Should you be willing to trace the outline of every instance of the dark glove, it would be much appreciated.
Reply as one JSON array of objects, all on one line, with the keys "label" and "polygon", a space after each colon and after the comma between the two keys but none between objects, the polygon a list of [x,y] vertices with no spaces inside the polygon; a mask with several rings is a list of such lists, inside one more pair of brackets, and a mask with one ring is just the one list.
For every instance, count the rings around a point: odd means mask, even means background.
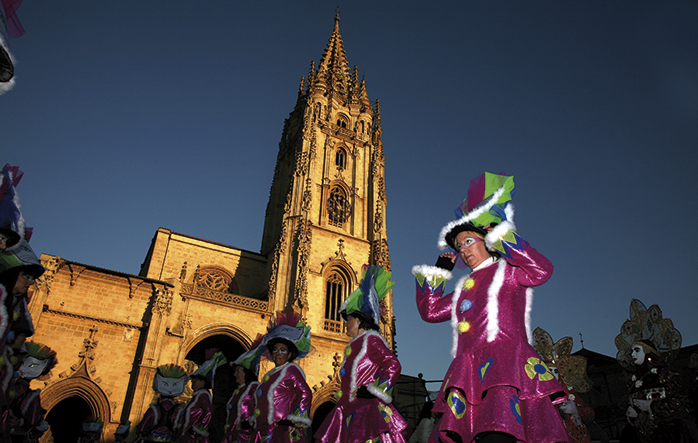
[{"label": "dark glove", "polygon": [[455,263],[449,257],[445,256],[439,256],[435,265],[437,267],[451,271],[454,269]]},{"label": "dark glove", "polygon": [[294,424],[291,420],[285,419],[281,419],[280,421],[279,419],[278,425],[282,426],[293,427],[294,425]]},{"label": "dark glove", "polygon": [[244,420],[246,421],[242,421],[241,425],[240,425],[242,429],[246,430],[250,430],[254,428],[252,426],[248,421]]},{"label": "dark glove", "polygon": [[366,386],[362,386],[357,389],[356,394],[356,398],[368,399],[377,398],[373,394],[369,392]]}]

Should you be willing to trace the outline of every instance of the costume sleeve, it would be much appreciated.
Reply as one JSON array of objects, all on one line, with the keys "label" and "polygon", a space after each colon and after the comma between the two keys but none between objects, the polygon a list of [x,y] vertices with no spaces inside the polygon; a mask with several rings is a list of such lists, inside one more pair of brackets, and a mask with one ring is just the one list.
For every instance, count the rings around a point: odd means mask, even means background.
[{"label": "costume sleeve", "polygon": [[157,406],[152,403],[145,413],[141,421],[136,428],[139,435],[145,435],[149,434],[157,420],[156,416],[157,412],[156,410]]},{"label": "costume sleeve", "polygon": [[452,272],[433,266],[421,265],[412,268],[412,272],[416,279],[416,299],[418,311],[423,320],[432,323],[446,322],[450,320],[451,312],[451,296],[443,296],[445,287],[445,282],[452,278]]},{"label": "costume sleeve", "polygon": [[553,271],[553,267],[552,263],[535,249],[515,232],[513,223],[506,221],[497,226],[487,235],[485,240],[487,247],[500,253],[503,258],[511,265],[517,268],[516,273],[517,282],[524,287],[539,286],[546,282],[551,276]]},{"label": "costume sleeve", "polygon": [[297,396],[297,403],[296,407],[292,409],[289,415],[287,415],[286,419],[291,421],[298,426],[303,427],[309,427],[312,423],[309,417],[309,413],[312,400],[312,392],[306,382],[302,371],[294,365],[289,368],[286,377],[291,379]]},{"label": "costume sleeve", "polygon": [[202,436],[208,436],[207,428],[212,418],[212,407],[210,394],[207,392],[196,396],[192,403],[187,407],[184,419],[186,420],[183,429],[184,433],[190,432]]},{"label": "costume sleeve", "polygon": [[367,390],[383,402],[387,404],[392,403],[392,393],[400,375],[401,371],[401,365],[395,355],[388,348],[382,338],[378,335],[368,335],[367,357],[372,361],[376,363],[381,369],[377,374],[376,378],[373,383],[367,386]]}]

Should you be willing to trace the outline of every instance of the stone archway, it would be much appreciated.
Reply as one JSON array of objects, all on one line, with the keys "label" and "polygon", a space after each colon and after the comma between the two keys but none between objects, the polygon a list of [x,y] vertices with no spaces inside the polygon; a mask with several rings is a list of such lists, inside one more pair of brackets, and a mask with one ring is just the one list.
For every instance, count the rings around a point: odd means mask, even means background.
[{"label": "stone archway", "polygon": [[[181,346],[178,360],[183,363],[188,360],[200,365],[204,362],[207,349],[215,348],[223,352],[229,363],[233,361],[239,356],[250,348],[252,341],[244,331],[232,325],[226,324],[211,324],[194,331]],[[226,405],[236,387],[231,366],[227,364],[217,369],[212,392],[213,414],[213,419],[209,428],[210,441],[220,441],[223,436],[227,412]]]},{"label": "stone archway", "polygon": [[311,406],[312,428],[311,426],[313,436],[322,424],[325,419],[335,406],[337,402],[336,395],[340,387],[337,382],[331,382],[320,389],[313,394],[313,400]]},{"label": "stone archway", "polygon": [[[56,425],[57,436],[49,432],[42,436],[41,441],[46,443],[50,440],[60,443],[64,441],[70,443],[76,440],[71,440],[75,434],[73,426],[77,427],[78,433],[83,420],[90,415],[101,418],[104,424],[102,439],[106,429],[111,421],[111,410],[107,396],[99,386],[85,375],[77,373],[71,377],[57,382],[42,390],[41,395],[41,401],[43,408],[47,410],[46,417],[50,427],[53,420]],[[65,410],[69,410],[69,414],[63,414]]]}]

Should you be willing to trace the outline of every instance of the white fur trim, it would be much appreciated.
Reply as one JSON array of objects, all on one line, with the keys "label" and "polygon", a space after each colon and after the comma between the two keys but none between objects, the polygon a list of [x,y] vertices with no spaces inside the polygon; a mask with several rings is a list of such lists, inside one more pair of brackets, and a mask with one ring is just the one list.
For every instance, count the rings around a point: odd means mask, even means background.
[{"label": "white fur trim", "polygon": [[509,231],[516,231],[516,225],[511,221],[507,220],[498,225],[494,228],[486,235],[485,240],[486,245],[489,250],[493,250],[492,246]]},{"label": "white fur trim", "polygon": [[246,388],[238,400],[237,405],[237,414],[236,421],[239,421],[241,416],[241,411],[242,401],[246,398],[249,393],[250,389],[252,388],[256,389],[259,385],[259,383],[257,382],[251,382]]},{"label": "white fur trim", "polygon": [[492,281],[487,291],[488,295],[487,308],[487,342],[491,342],[496,339],[500,329],[499,328],[498,315],[499,311],[498,300],[499,293],[504,281],[505,268],[507,264],[506,260],[500,260]]},{"label": "white fur trim", "polygon": [[449,246],[445,238],[448,233],[455,227],[459,225],[470,221],[488,211],[493,207],[499,198],[505,191],[504,185],[492,194],[492,195],[488,203],[466,214],[459,219],[450,222],[445,226],[442,229],[439,235],[437,245],[440,250],[444,250]]},{"label": "white fur trim", "polygon": [[534,290],[530,287],[526,289],[526,295],[525,318],[525,322],[526,332],[529,344],[533,345],[533,338],[531,328],[531,316],[533,300],[533,296]]},{"label": "white fur trim", "polygon": [[367,390],[377,398],[386,404],[390,404],[392,401],[392,396],[389,395],[383,391],[382,391],[375,386],[371,384],[372,385],[367,385]]},{"label": "white fur trim", "polygon": [[308,418],[301,417],[297,415],[290,414],[286,416],[286,419],[295,423],[301,424],[303,428],[304,427],[309,427],[312,423],[312,421]]},{"label": "white fur trim", "polygon": [[418,274],[427,276],[432,275],[440,276],[448,280],[452,279],[453,275],[451,271],[438,267],[424,264],[422,265],[417,265],[413,266],[412,270],[412,274],[416,276]]}]

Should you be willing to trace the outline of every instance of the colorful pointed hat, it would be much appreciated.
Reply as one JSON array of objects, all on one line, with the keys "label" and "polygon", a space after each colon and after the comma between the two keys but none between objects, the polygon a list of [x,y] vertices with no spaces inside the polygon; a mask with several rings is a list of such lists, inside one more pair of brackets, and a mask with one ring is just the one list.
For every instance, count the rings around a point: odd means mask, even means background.
[{"label": "colorful pointed hat", "polygon": [[254,373],[256,377],[259,373],[259,366],[261,357],[266,350],[266,346],[262,347],[261,345],[264,337],[262,334],[258,334],[254,341],[252,343],[249,351],[246,352],[239,356],[236,360],[231,363],[231,366],[240,366]]},{"label": "colorful pointed hat", "polygon": [[269,359],[271,356],[271,351],[274,345],[281,341],[290,344],[294,347],[297,354],[296,358],[304,358],[310,350],[311,339],[310,326],[307,326],[303,320],[301,314],[291,311],[286,311],[282,312],[277,312],[275,320],[271,322],[268,328],[268,333],[263,337],[263,342],[267,349]]},{"label": "colorful pointed hat", "polygon": [[223,353],[217,349],[214,348],[206,350],[206,356],[207,360],[189,377],[192,379],[201,379],[207,382],[209,388],[214,388],[214,381],[217,368],[227,363],[227,360]]},{"label": "colorful pointed hat", "polygon": [[296,358],[304,358],[310,350],[311,337],[310,328],[302,319],[301,315],[292,311],[285,312],[276,312],[275,319],[271,321],[267,329],[268,333],[262,337],[258,345],[253,344],[250,350],[246,352],[236,359],[234,364],[238,364],[251,370],[258,374],[259,368],[259,362],[262,355],[266,356],[268,360],[271,360],[271,348],[280,341],[285,343],[291,347],[291,351],[297,354]]},{"label": "colorful pointed hat", "polygon": [[484,227],[496,225],[507,219],[513,223],[513,211],[510,206],[510,202],[515,192],[513,176],[507,176],[503,173],[497,174],[487,172],[471,180],[467,198],[455,210],[457,219],[450,222],[442,228],[438,240],[438,248],[443,250],[450,246],[455,249],[454,240],[458,233],[464,231],[476,231],[485,234]]},{"label": "colorful pointed hat", "polygon": [[0,273],[16,268],[26,268],[22,270],[33,273],[35,277],[38,277],[44,273],[45,269],[36,255],[25,239],[21,239],[18,244],[11,248],[0,251]]},{"label": "colorful pointed hat", "polygon": [[376,327],[380,326],[381,302],[385,297],[388,292],[393,286],[394,282],[390,281],[391,276],[391,272],[386,271],[384,267],[380,266],[370,266],[364,265],[362,275],[362,279],[357,290],[350,294],[343,303],[340,308],[340,314],[346,319],[350,315],[361,314],[367,319],[372,321]]}]

